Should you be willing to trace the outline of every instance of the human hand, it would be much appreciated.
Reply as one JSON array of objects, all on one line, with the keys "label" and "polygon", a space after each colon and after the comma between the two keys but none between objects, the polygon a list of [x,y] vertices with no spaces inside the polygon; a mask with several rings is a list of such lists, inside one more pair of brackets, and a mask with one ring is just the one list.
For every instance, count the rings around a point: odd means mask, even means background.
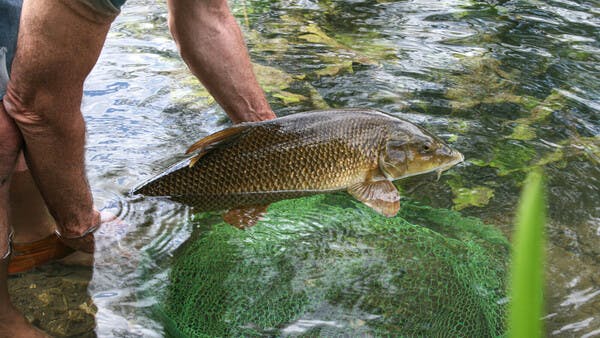
[{"label": "human hand", "polygon": [[267,106],[264,110],[251,112],[244,111],[243,113],[231,112],[233,113],[228,113],[228,115],[234,124],[245,122],[257,122],[261,121],[274,119],[277,117],[273,111]]},{"label": "human hand", "polygon": [[87,229],[82,235],[72,237],[62,234],[57,229],[55,232],[58,238],[66,245],[78,251],[94,254],[96,243],[96,235],[101,227],[105,227],[107,224],[114,223],[120,223],[117,216],[107,211],[102,211],[94,210],[95,215],[94,219],[99,220],[93,223],[97,224]]}]

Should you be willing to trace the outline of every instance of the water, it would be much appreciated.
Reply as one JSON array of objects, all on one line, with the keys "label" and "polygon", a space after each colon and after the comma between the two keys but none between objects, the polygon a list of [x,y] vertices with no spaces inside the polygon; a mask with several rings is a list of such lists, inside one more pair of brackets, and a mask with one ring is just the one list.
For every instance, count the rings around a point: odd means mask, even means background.
[{"label": "water", "polygon": [[[342,1],[283,0],[279,1],[241,0],[230,3],[247,39],[253,61],[273,107],[279,116],[322,107],[370,107],[404,117],[427,127],[453,144],[466,158],[467,162],[444,175],[438,183],[432,175],[412,178],[402,184],[408,196],[436,207],[454,208],[497,225],[509,236],[521,183],[529,166],[544,165],[547,174],[550,206],[546,332],[550,336],[600,336],[600,141],[600,11],[597,1],[423,1],[352,0]],[[98,257],[89,289],[97,309],[96,333],[102,337],[162,336],[164,327],[151,312],[167,282],[170,259],[198,225],[191,222],[188,208],[175,203],[127,198],[130,188],[180,159],[187,145],[228,125],[222,111],[187,71],[168,33],[164,2],[130,0],[113,26],[97,66],[86,82],[83,108],[88,130],[87,159],[89,177],[99,207],[109,205],[128,226],[120,227],[116,240]]]}]

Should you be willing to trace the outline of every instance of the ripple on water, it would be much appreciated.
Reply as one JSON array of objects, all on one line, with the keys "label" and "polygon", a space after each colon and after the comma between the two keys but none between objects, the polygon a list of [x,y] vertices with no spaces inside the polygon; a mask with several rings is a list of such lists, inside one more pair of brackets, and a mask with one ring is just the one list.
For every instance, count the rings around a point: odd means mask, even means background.
[{"label": "ripple on water", "polygon": [[[434,205],[451,206],[454,192],[447,182],[462,182],[465,188],[483,186],[495,192],[488,205],[463,211],[488,219],[500,220],[504,229],[509,228],[523,173],[514,162],[528,166],[532,161],[547,160],[551,209],[549,271],[551,316],[547,320],[548,333],[559,336],[579,335],[590,337],[599,332],[598,259],[600,210],[595,196],[599,196],[598,146],[600,101],[598,28],[600,24],[599,10],[589,1],[503,1],[493,4],[463,0],[441,1],[284,1],[267,3],[258,0],[232,3],[250,43],[252,56],[256,62],[280,69],[293,80],[282,88],[269,88],[268,97],[280,115],[300,111],[323,105],[372,107],[421,123],[448,139],[466,155],[468,162],[434,182],[431,177],[415,178],[405,183],[407,192]],[[97,331],[101,337],[162,336],[162,326],[150,309],[168,282],[169,259],[195,228],[209,229],[215,219],[191,220],[190,209],[170,201],[127,196],[132,187],[177,161],[187,146],[203,136],[224,127],[223,114],[192,79],[169,36],[164,2],[130,0],[113,26],[100,60],[86,83],[82,109],[88,125],[87,168],[98,208],[108,207],[125,225],[104,230],[105,244],[97,258],[90,291],[98,308]],[[307,328],[340,324],[315,318],[289,323],[285,329],[290,335]],[[295,104],[284,104],[271,92],[281,89],[310,98]],[[314,42],[302,37],[316,27],[329,38]],[[323,227],[317,214],[305,218],[311,227]],[[293,225],[278,220],[279,235]],[[528,132],[513,139],[515,125]],[[565,288],[574,279],[575,285]]]}]

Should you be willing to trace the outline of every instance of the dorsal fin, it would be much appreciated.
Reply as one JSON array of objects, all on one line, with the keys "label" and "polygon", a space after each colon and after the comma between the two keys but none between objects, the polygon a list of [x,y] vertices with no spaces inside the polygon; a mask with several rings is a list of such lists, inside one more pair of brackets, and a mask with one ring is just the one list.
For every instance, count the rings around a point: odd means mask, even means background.
[{"label": "dorsal fin", "polygon": [[244,130],[248,128],[248,124],[244,123],[228,128],[222,130],[205,137],[196,142],[187,149],[186,154],[190,153],[197,150],[202,150],[215,145],[229,138],[238,134]]},{"label": "dorsal fin", "polygon": [[241,132],[247,129],[249,126],[246,122],[217,132],[203,138],[196,142],[187,149],[186,154],[199,150],[199,153],[190,160],[189,167],[192,167],[195,163],[212,149],[219,144],[223,144],[225,142],[229,142],[233,140],[239,136]]}]

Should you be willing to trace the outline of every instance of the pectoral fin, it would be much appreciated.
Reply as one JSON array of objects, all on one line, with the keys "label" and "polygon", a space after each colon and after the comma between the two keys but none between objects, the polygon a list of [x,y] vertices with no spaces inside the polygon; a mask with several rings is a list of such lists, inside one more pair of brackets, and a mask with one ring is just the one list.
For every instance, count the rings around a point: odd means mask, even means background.
[{"label": "pectoral fin", "polygon": [[262,217],[266,213],[268,205],[258,205],[254,206],[249,206],[241,208],[232,209],[226,212],[223,216],[224,221],[234,226],[239,229],[246,229],[255,225]]},{"label": "pectoral fin", "polygon": [[388,217],[392,217],[396,215],[400,208],[400,197],[397,189],[389,180],[379,180],[377,181],[372,181],[364,182],[351,186],[348,190],[349,193],[358,200],[375,210],[375,211]]}]

